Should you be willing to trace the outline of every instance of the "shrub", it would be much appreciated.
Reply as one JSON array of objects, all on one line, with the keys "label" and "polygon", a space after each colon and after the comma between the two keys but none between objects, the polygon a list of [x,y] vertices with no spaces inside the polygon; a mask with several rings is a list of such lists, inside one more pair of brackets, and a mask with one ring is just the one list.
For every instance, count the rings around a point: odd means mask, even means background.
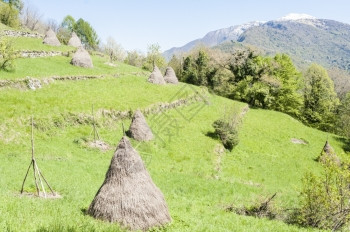
[{"label": "shrub", "polygon": [[20,23],[19,17],[19,13],[18,9],[7,3],[4,3],[0,1],[0,22],[10,27],[16,28],[19,27]]},{"label": "shrub", "polygon": [[12,71],[13,70],[15,66],[14,61],[15,60],[17,56],[12,44],[10,40],[5,38],[0,38],[0,70],[8,71]]},{"label": "shrub", "polygon": [[340,229],[350,221],[350,179],[349,166],[347,165],[340,166],[330,159],[328,159],[324,164],[324,173],[320,176],[316,176],[311,173],[306,174],[303,180],[303,187],[300,196],[300,208],[294,210],[290,218],[290,222],[298,224],[302,226],[308,227],[310,226],[322,229],[331,229],[332,231]]},{"label": "shrub", "polygon": [[239,110],[235,109],[234,109],[229,112],[224,114],[224,117],[215,121],[213,124],[213,126],[215,130],[215,134],[219,137],[223,144],[225,148],[230,150],[230,151],[239,143],[239,139],[238,135],[239,127],[241,123],[241,114]]}]

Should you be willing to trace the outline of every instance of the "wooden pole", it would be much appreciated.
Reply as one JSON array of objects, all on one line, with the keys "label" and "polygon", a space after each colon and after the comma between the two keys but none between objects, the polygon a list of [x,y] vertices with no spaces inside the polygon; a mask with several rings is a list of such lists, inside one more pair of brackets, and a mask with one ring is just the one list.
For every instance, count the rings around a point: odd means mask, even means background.
[{"label": "wooden pole", "polygon": [[34,143],[34,132],[33,119],[33,115],[31,118],[31,144],[32,150],[31,148],[32,154],[32,161],[34,176],[36,188],[38,195],[39,197],[40,195],[40,190],[38,186],[36,175],[36,169],[35,165],[34,150],[35,152]]},{"label": "wooden pole", "polygon": [[32,166],[33,170],[34,177],[36,189],[38,195],[40,198],[40,188],[38,182],[39,179],[40,185],[44,194],[45,199],[47,196],[43,181],[42,180],[46,183],[50,190],[53,194],[54,196],[56,195],[51,187],[41,172],[36,162],[34,153],[35,149],[34,144],[34,135],[33,116],[31,119],[31,143],[32,149],[31,147],[32,154],[32,158],[29,166],[26,173],[25,177],[23,181],[21,190],[21,194],[23,193],[24,185],[26,180],[31,166]]},{"label": "wooden pole", "polygon": [[127,135],[126,134],[123,122],[122,123],[123,136]]},{"label": "wooden pole", "polygon": [[32,164],[33,160],[31,160],[30,165],[28,167],[25,177],[23,181],[21,191],[21,195],[23,193],[24,185],[29,172],[30,168]]}]

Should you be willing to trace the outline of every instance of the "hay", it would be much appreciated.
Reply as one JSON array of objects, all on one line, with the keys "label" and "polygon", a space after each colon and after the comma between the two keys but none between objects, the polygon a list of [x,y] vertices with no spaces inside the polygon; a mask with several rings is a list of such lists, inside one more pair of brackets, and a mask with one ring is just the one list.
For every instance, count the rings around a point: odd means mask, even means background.
[{"label": "hay", "polygon": [[331,146],[329,142],[327,140],[322,150],[320,155],[316,160],[320,162],[325,164],[326,163],[330,161],[334,163],[339,166],[341,165],[341,162],[339,158],[336,154],[334,150]]},{"label": "hay", "polygon": [[155,84],[159,84],[161,85],[166,84],[164,79],[162,75],[162,74],[157,66],[154,66],[153,72],[151,74],[148,79],[149,82]]},{"label": "hay", "polygon": [[172,69],[174,68],[168,67],[167,68],[165,74],[164,79],[166,82],[167,83],[174,84],[178,84],[178,78],[177,78],[174,70]]},{"label": "hay", "polygon": [[44,38],[43,43],[48,45],[55,46],[60,46],[61,44],[57,38],[55,32],[51,29],[49,29],[46,33],[45,37]]},{"label": "hay", "polygon": [[75,54],[73,56],[71,63],[72,64],[75,66],[77,66],[85,68],[92,68],[93,66],[92,60],[89,54],[83,47],[79,47]]},{"label": "hay", "polygon": [[82,46],[82,44],[80,38],[75,34],[77,33],[73,32],[70,39],[68,43],[69,46],[77,47],[78,48]]},{"label": "hay", "polygon": [[136,111],[132,119],[132,121],[129,130],[127,131],[127,135],[132,138],[139,141],[149,141],[153,139],[153,134],[144,117],[141,111],[140,110],[136,110]]},{"label": "hay", "polygon": [[98,219],[119,223],[123,226],[133,230],[141,230],[145,231],[153,227],[161,226],[171,222],[171,218],[169,214],[167,206],[162,193],[153,182],[139,154],[131,145],[130,141],[125,136],[120,140],[105,177],[104,182],[98,191],[88,210],[88,214]]}]

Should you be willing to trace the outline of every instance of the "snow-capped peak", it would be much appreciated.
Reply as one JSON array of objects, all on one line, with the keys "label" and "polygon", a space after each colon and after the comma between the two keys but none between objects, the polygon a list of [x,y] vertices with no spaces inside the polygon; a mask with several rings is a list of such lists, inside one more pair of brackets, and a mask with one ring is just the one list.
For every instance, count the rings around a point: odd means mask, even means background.
[{"label": "snow-capped peak", "polygon": [[278,21],[283,21],[294,20],[311,19],[316,19],[316,17],[309,15],[305,14],[291,13],[283,17],[278,19]]}]

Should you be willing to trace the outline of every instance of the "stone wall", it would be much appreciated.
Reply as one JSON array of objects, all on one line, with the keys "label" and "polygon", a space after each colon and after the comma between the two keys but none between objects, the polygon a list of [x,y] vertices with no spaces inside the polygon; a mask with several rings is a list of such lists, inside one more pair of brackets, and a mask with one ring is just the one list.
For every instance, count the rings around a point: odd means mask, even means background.
[{"label": "stone wall", "polygon": [[59,56],[63,55],[63,52],[59,51],[20,51],[20,56],[24,58],[31,58],[46,57]]},{"label": "stone wall", "polygon": [[4,36],[15,37],[20,37],[37,38],[43,38],[44,36],[36,32],[32,32],[16,31],[8,30],[4,30],[3,33]]}]

